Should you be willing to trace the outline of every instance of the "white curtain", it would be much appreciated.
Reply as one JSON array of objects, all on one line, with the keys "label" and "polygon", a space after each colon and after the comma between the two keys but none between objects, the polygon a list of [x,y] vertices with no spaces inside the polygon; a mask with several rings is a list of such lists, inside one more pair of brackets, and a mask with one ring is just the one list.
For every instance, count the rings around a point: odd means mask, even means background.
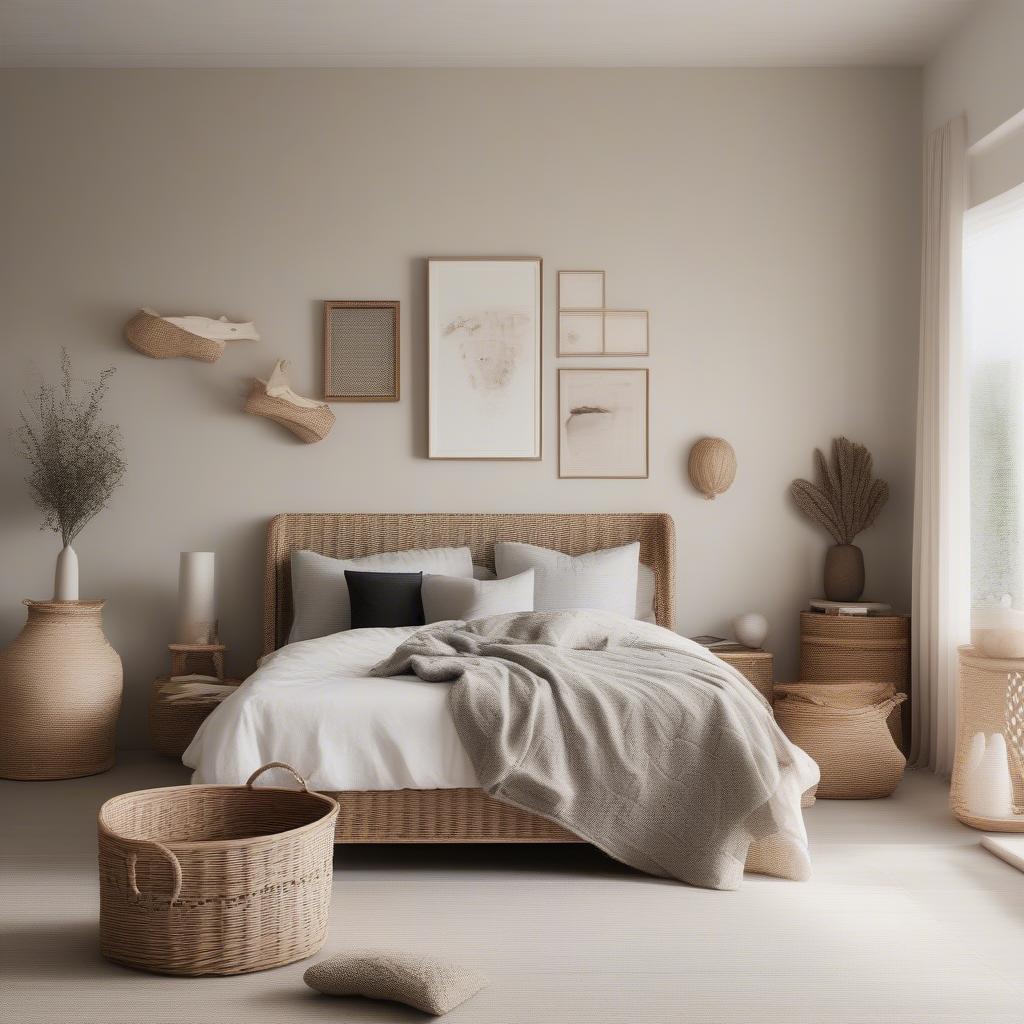
[{"label": "white curtain", "polygon": [[963,222],[966,204],[966,123],[962,117],[947,123],[927,138],[924,159],[921,308],[918,386],[913,566],[912,637],[912,763],[947,775],[951,770],[955,741],[957,685],[957,646],[970,638],[970,587],[968,374],[962,327]]}]

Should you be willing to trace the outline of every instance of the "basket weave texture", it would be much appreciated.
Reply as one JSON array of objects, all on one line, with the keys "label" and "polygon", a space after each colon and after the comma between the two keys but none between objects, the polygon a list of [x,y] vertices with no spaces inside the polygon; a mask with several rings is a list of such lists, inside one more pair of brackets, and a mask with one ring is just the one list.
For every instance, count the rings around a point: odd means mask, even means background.
[{"label": "basket weave texture", "polygon": [[315,443],[324,439],[329,435],[336,421],[335,413],[325,405],[314,408],[298,406],[281,398],[267,395],[265,385],[255,378],[243,410],[247,413],[269,419],[284,427],[307,444]]},{"label": "basket weave texture", "polygon": [[[896,691],[908,694],[910,679],[910,618],[903,615],[871,616],[842,616],[802,611],[800,618],[800,677],[801,681],[840,682],[867,680],[892,684]],[[902,746],[904,729],[900,709],[891,714],[889,725],[896,743]]]},{"label": "basket weave texture", "polygon": [[153,358],[161,359],[185,357],[208,363],[216,362],[224,352],[226,343],[193,334],[161,318],[140,310],[125,326],[124,335],[129,344],[138,351]]},{"label": "basket weave texture", "polygon": [[775,715],[777,721],[789,739],[817,762],[822,774],[815,796],[827,799],[871,799],[890,796],[902,777],[907,760],[897,747],[886,723],[891,711],[906,699],[906,695],[895,691],[891,684],[872,682],[855,682],[838,684],[797,683],[776,685]]},{"label": "basket weave texture", "polygon": [[123,676],[120,658],[108,643],[102,629],[102,601],[27,601],[28,618],[20,634],[0,653],[0,679],[4,702],[0,712],[0,777],[23,780],[59,779],[85,776],[106,771],[113,765],[116,724],[121,705]]},{"label": "basket weave texture", "polygon": [[1024,659],[1001,659],[984,657],[972,646],[966,645],[959,648],[959,675],[958,726],[950,795],[951,808],[958,819],[969,826],[987,831],[1024,832],[1024,813],[1007,818],[985,817],[972,812],[964,798],[968,769],[968,754],[972,738],[978,732],[988,735],[1001,732],[1006,736],[1008,748],[1008,768],[1012,790],[1012,804],[1015,809],[1024,808],[1024,766],[1014,752],[1014,747],[1007,734],[1007,693],[1010,673],[1024,673]]},{"label": "basket weave texture", "polygon": [[[152,683],[149,710],[149,727],[151,741],[156,752],[180,759],[204,721],[220,704],[221,700],[205,697],[195,697],[170,701],[163,696],[163,689],[169,681],[169,677],[160,677]],[[240,680],[224,679],[223,684],[236,686],[240,685]]]},{"label": "basket weave texture", "polygon": [[[326,795],[310,793],[302,779],[288,766],[275,762],[258,769],[244,786],[181,786],[127,793],[104,803],[98,819],[101,953],[108,959],[154,972],[178,975],[227,975],[263,970],[305,958],[321,948],[326,937],[332,885],[332,859],[337,803]],[[266,770],[277,767],[293,773],[303,789],[255,788],[253,783]]]},{"label": "basket weave texture", "polygon": [[[559,514],[405,513],[331,514],[292,513],[275,516],[268,528],[264,590],[264,654],[285,644],[292,620],[290,557],[293,551],[310,550],[336,558],[351,558],[374,553],[438,546],[469,546],[475,563],[493,568],[494,543],[500,540],[532,543],[574,555],[636,541],[640,542],[640,560],[655,571],[655,618],[660,625],[673,629],[675,614],[675,532],[671,516],[661,513]],[[492,798],[479,789],[448,789],[440,790],[350,791],[332,793],[342,806],[337,828],[337,842],[361,843],[580,842],[576,836],[546,820]]]}]

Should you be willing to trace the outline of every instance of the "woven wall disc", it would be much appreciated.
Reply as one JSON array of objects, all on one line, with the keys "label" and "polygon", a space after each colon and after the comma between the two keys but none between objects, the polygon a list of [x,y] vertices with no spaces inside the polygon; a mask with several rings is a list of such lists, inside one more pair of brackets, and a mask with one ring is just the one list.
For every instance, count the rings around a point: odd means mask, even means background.
[{"label": "woven wall disc", "polygon": [[734,449],[726,440],[716,437],[703,437],[695,443],[690,452],[688,462],[689,477],[695,488],[710,500],[727,490],[732,484],[736,476],[737,463]]}]

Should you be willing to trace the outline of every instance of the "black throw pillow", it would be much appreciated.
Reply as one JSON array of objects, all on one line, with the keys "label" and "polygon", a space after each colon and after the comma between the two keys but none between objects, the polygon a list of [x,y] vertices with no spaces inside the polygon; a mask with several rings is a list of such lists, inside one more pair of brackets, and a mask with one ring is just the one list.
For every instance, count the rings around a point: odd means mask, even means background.
[{"label": "black throw pillow", "polygon": [[344,570],[350,598],[352,628],[411,626],[425,625],[425,621],[421,595],[422,572],[396,573]]}]

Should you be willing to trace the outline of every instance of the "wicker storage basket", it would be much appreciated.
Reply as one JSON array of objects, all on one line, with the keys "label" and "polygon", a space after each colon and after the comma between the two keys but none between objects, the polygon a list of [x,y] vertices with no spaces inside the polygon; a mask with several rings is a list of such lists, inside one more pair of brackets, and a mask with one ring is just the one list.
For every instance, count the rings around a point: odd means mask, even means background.
[{"label": "wicker storage basket", "polygon": [[[229,975],[272,968],[304,958],[320,949],[326,937],[332,882],[332,855],[338,804],[326,795],[311,793],[291,767],[275,762],[256,770],[244,786],[179,786],[128,793],[106,801],[98,816],[101,954],[112,960],[159,973],[182,975]],[[285,768],[301,782],[302,790],[253,787],[255,779],[272,767]]]},{"label": "wicker storage basket", "polygon": [[124,327],[125,338],[134,349],[150,357],[160,359],[186,357],[209,363],[217,361],[225,350],[225,342],[196,335],[147,312],[140,310]]},{"label": "wicker storage basket", "polygon": [[[985,658],[972,645],[959,648],[959,681],[958,726],[950,795],[951,806],[958,819],[969,826],[987,831],[1024,832],[1024,736],[1021,731],[1024,717],[1024,685],[1011,677],[1024,673],[1024,659]],[[971,808],[969,799],[968,776],[972,766],[969,762],[972,739],[979,733],[987,737],[1001,732],[1007,745],[1007,769],[1011,794],[1010,816],[998,817],[981,814]]]},{"label": "wicker storage basket", "polygon": [[[867,680],[892,684],[896,690],[905,694],[909,691],[910,665],[910,618],[902,615],[868,616],[842,616],[802,611],[800,619],[800,677],[801,681],[841,682]],[[896,709],[890,718],[890,727],[897,744],[902,745],[904,731],[901,721],[901,709]]]},{"label": "wicker storage basket", "polygon": [[812,757],[819,765],[821,777],[815,796],[827,799],[873,799],[890,795],[901,779],[906,762],[885,723],[891,711],[906,699],[905,694],[895,692],[891,684],[872,682],[854,682],[839,684],[794,683],[776,685],[775,717],[788,738]]},{"label": "wicker storage basket", "polygon": [[326,438],[333,428],[336,418],[334,413],[326,404],[313,408],[298,406],[281,398],[275,397],[267,394],[265,385],[255,378],[244,407],[245,412],[272,420],[289,430],[307,444],[315,443]]},{"label": "wicker storage basket", "polygon": [[[209,697],[193,697],[169,701],[164,696],[164,688],[170,681],[168,677],[161,677],[152,683],[149,710],[149,730],[153,748],[159,753],[180,759],[204,721],[220,704],[222,700]],[[221,683],[236,687],[240,684],[240,680],[226,679]]]}]

